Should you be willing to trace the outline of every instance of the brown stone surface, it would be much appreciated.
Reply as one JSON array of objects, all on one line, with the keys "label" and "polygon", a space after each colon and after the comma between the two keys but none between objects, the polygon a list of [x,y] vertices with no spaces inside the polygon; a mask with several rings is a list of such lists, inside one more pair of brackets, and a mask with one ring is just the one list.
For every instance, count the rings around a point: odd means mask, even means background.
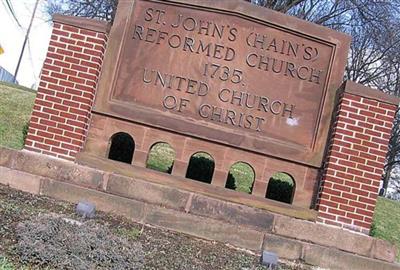
[{"label": "brown stone surface", "polygon": [[[123,188],[125,184],[130,185],[125,181],[132,181],[132,187],[137,186],[147,190],[147,194],[154,194],[160,201],[153,200],[148,203],[115,195],[52,179],[42,176],[0,166],[0,183],[29,192],[42,194],[76,203],[83,200],[95,203],[97,209],[123,215],[137,222],[147,223],[199,237],[231,244],[239,247],[253,250],[257,252],[261,249],[276,252],[281,258],[294,259],[302,259],[307,263],[331,269],[372,269],[381,269],[385,270],[400,269],[399,265],[388,263],[395,258],[395,249],[392,245],[384,241],[300,220],[280,216],[276,217],[273,230],[271,231],[272,216],[277,216],[260,209],[254,209],[249,207],[199,195],[192,194],[188,199],[185,210],[177,211],[160,206],[157,202],[164,201],[165,205],[174,203],[170,196],[175,193],[168,188],[164,190],[159,184],[142,182],[141,179],[131,179],[102,172],[106,175],[105,180],[119,179],[119,189]],[[160,177],[160,181],[168,184],[169,175],[164,175],[147,170],[140,168],[135,172],[143,177]],[[55,160],[44,156],[35,156],[42,161],[34,163],[41,168],[35,172],[44,172],[47,165]],[[21,160],[20,154],[31,158],[36,155],[22,151],[9,150],[8,154]],[[62,160],[63,163],[80,168],[84,167]],[[115,162],[108,162],[105,164],[119,165]],[[51,177],[58,176],[49,170]],[[358,256],[353,253],[358,253],[370,257]],[[182,206],[185,197],[179,199]],[[142,175],[143,171],[151,173]],[[365,254],[369,247],[371,252]],[[373,241],[371,248],[369,240]],[[141,200],[146,198],[135,197]]]},{"label": "brown stone surface", "polygon": [[160,208],[150,207],[148,208],[144,222],[176,231],[193,235],[202,238],[228,243],[233,245],[251,250],[260,251],[263,239],[263,233],[244,227],[233,225],[207,218],[196,216],[190,214],[177,212],[172,210]]},{"label": "brown stone surface", "polygon": [[191,201],[191,206],[189,212],[196,215],[205,216],[221,220],[226,222],[235,224],[248,226],[255,227],[259,230],[264,231],[272,231],[272,226],[274,219],[274,215],[265,211],[242,205],[234,204],[228,202],[222,201],[199,195],[194,195]]},{"label": "brown stone surface", "polygon": [[78,166],[74,163],[58,159],[47,157],[46,158],[42,155],[30,152],[19,152],[16,156],[14,164],[15,169],[27,172],[32,174],[68,182],[91,188],[97,189],[101,188],[103,180],[103,173],[88,167]]},{"label": "brown stone surface", "polygon": [[0,166],[11,167],[12,165],[13,158],[14,156],[15,150],[10,149],[6,148],[0,148]]},{"label": "brown stone surface", "polygon": [[374,242],[374,238],[364,235],[329,226],[283,216],[276,216],[273,232],[280,235],[326,246],[331,246],[345,251],[354,253],[365,256],[370,256],[371,250]]},{"label": "brown stone surface", "polygon": [[16,170],[14,170],[4,167],[0,167],[0,183],[11,187],[17,189],[27,192],[35,194],[39,194],[40,187],[41,181],[41,177]]},{"label": "brown stone surface", "polygon": [[264,240],[263,246],[263,250],[276,253],[280,258],[291,260],[297,260],[302,258],[303,246],[303,242],[293,240],[278,236],[269,234],[266,234]]},{"label": "brown stone surface", "polygon": [[180,210],[184,210],[186,205],[189,198],[190,192],[181,191],[175,188],[170,187],[156,184],[149,182],[126,177],[122,176],[115,175],[111,175],[108,181],[106,191],[112,194],[121,196],[145,202],[152,204],[175,209]]},{"label": "brown stone surface", "polygon": [[317,265],[323,268],[327,268],[333,270],[378,270],[400,270],[400,265],[396,264],[388,263],[356,255],[351,254],[332,248],[327,248],[315,245],[309,244],[305,246],[304,253],[304,261],[309,264],[313,265]]},{"label": "brown stone surface", "polygon": [[180,177],[172,176],[168,174],[161,174],[154,171],[128,164],[117,162],[94,156],[85,153],[81,153],[78,158],[80,163],[84,165],[110,172],[114,172],[126,176],[144,180],[188,191],[194,192],[217,199],[224,200],[257,208],[273,212],[309,220],[315,220],[316,215],[316,211],[310,209],[306,209],[283,203],[254,196],[247,194],[223,188],[210,185]]},{"label": "brown stone surface", "polygon": [[372,250],[371,257],[379,260],[383,260],[389,262],[394,262],[396,258],[397,250],[396,246],[386,241],[379,239],[374,239],[374,244]]},{"label": "brown stone surface", "polygon": [[49,179],[45,179],[42,184],[40,194],[49,196],[74,203],[78,203],[80,201],[87,201],[95,204],[97,209],[108,212],[110,212],[128,217],[134,221],[138,222],[142,221],[144,214],[144,209],[145,205],[144,203],[105,193],[85,188],[70,184]]},{"label": "brown stone surface", "polygon": [[[92,120],[95,126],[95,133],[90,133],[84,153],[78,156],[78,162],[84,162],[79,160],[86,155],[101,157],[107,157],[109,141],[112,136],[118,132],[125,132],[131,135],[135,141],[135,151],[133,159],[133,164],[139,167],[144,167],[149,152],[152,145],[158,142],[167,142],[176,151],[177,155],[173,168],[172,175],[176,176],[185,177],[188,163],[192,155],[197,152],[207,152],[211,154],[215,161],[217,168],[213,176],[217,181],[213,181],[212,185],[223,188],[227,178],[227,174],[232,165],[239,161],[247,163],[254,169],[256,182],[255,180],[252,194],[256,201],[265,198],[267,187],[267,182],[271,176],[278,172],[285,172],[293,176],[296,183],[295,196],[293,201],[293,205],[305,209],[309,209],[312,203],[318,178],[318,170],[314,168],[292,163],[253,153],[225,146],[217,145],[211,142],[175,134],[172,136],[171,133],[164,130],[148,127],[104,116],[97,115],[93,115]],[[128,176],[135,175],[136,167],[125,167],[130,169],[135,171],[130,172],[126,169],[123,174]],[[112,172],[114,169],[104,163],[103,167],[98,167],[94,161],[92,165],[101,169],[109,167]],[[103,130],[97,131],[102,126]],[[171,141],[172,137],[176,139]]]},{"label": "brown stone surface", "polygon": [[[320,166],[328,132],[335,92],[340,85],[350,40],[348,36],[298,19],[252,5],[244,1],[180,0],[166,1],[150,0],[139,0],[120,3],[110,37],[95,107],[95,112],[101,113],[191,136],[202,138],[234,147],[295,161],[316,167]],[[234,96],[242,95],[241,104]],[[222,116],[211,116],[213,110]],[[182,19],[176,28],[174,22]],[[262,39],[265,34],[264,43],[255,41]],[[245,97],[250,99],[246,106]],[[261,61],[269,61],[268,66]]]},{"label": "brown stone surface", "polygon": [[373,89],[364,85],[356,83],[352,81],[347,81],[342,85],[341,90],[347,93],[350,93],[358,96],[367,98],[394,105],[398,106],[400,102],[400,98],[393,95],[390,95],[381,91],[377,89]]},{"label": "brown stone surface", "polygon": [[94,31],[98,32],[107,33],[110,31],[111,24],[104,21],[98,20],[89,19],[81,17],[73,16],[69,16],[57,14],[55,14],[52,19],[54,23],[55,22],[61,23],[67,25],[71,25],[80,28]]}]

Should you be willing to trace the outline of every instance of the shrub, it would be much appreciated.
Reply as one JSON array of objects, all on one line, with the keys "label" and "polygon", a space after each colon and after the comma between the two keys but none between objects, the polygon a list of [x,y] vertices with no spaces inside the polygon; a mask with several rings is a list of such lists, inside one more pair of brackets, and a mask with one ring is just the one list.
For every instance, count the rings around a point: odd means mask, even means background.
[{"label": "shrub", "polygon": [[267,198],[287,203],[292,203],[293,184],[286,181],[283,181],[279,179],[273,178],[271,178],[269,182],[266,197]]},{"label": "shrub", "polygon": [[207,183],[211,183],[212,178],[214,171],[214,166],[215,166],[214,162],[211,158],[211,157],[202,156],[202,154],[196,154],[191,157],[187,170],[186,178],[188,178],[196,180]]},{"label": "shrub", "polygon": [[107,227],[98,225],[93,221],[88,221],[78,225],[57,216],[44,215],[36,217],[31,220],[18,224],[17,229],[17,242],[15,250],[19,258],[21,263],[44,267],[59,269],[140,269],[143,264],[144,255],[140,243],[132,242],[113,234]]}]

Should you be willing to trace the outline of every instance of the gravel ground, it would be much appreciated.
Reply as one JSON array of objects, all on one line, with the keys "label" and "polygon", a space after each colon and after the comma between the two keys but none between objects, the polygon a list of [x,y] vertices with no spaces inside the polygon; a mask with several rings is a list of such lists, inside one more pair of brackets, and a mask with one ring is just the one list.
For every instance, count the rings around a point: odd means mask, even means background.
[{"label": "gravel ground", "polygon": [[[133,244],[139,242],[144,252],[144,269],[180,269],[184,270],[195,269],[213,270],[220,269],[237,269],[256,270],[268,269],[259,264],[259,256],[219,243],[204,240],[150,226],[138,224],[121,217],[100,212],[97,212],[95,222],[101,226],[105,226],[117,236],[125,238]],[[11,189],[0,184],[0,258],[4,257],[18,268],[24,266],[15,251],[17,240],[16,225],[42,214],[59,215],[76,220],[84,221],[74,214],[74,205],[46,197],[33,195]],[[312,269],[304,265],[293,262],[284,262],[277,268],[282,270],[295,269]],[[32,265],[28,267],[37,268]]]}]

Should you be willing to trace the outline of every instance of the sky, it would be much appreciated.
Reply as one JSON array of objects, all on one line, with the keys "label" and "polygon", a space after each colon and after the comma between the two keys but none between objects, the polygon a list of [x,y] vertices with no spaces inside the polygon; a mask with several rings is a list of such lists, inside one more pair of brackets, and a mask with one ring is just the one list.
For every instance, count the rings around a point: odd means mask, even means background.
[{"label": "sky", "polygon": [[[4,50],[4,54],[0,54],[0,66],[4,68],[11,73],[14,74],[22,47],[27,28],[29,24],[36,0],[10,0],[11,3],[21,27],[17,23],[9,11],[5,0],[0,0],[0,43]],[[27,43],[17,77],[19,84],[28,87],[36,89],[39,83],[39,75],[46,55],[52,28],[50,17],[45,13],[46,0],[40,0],[38,8],[34,19],[29,37],[29,42]]]}]

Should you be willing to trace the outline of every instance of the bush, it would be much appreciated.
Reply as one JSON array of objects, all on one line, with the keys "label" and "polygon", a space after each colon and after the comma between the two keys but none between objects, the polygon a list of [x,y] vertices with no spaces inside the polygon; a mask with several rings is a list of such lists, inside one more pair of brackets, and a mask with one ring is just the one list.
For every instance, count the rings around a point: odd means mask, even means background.
[{"label": "bush", "polygon": [[146,164],[147,168],[170,174],[171,174],[175,158],[175,152],[173,148],[167,143],[159,142],[161,143],[157,143],[151,147]]},{"label": "bush", "polygon": [[58,269],[140,269],[143,264],[144,254],[141,245],[135,242],[132,243],[125,239],[114,235],[107,227],[98,225],[93,221],[88,221],[78,225],[59,217],[46,215],[37,217],[17,225],[17,242],[15,250],[22,264],[30,264],[41,267],[46,267]]},{"label": "bush", "polygon": [[188,167],[186,177],[191,179],[196,180],[207,183],[211,183],[215,165],[213,160],[212,159],[205,156],[202,156],[202,154],[196,154],[191,157]]},{"label": "bush", "polygon": [[289,183],[290,182],[280,180],[280,179],[271,178],[269,182],[266,197],[267,198],[287,203],[292,203],[293,184]]},{"label": "bush", "polygon": [[251,194],[253,186],[255,175],[254,171],[251,166],[246,163],[242,162],[238,162],[233,165],[232,165],[228,174],[227,182],[225,187],[231,189],[241,192]]}]

